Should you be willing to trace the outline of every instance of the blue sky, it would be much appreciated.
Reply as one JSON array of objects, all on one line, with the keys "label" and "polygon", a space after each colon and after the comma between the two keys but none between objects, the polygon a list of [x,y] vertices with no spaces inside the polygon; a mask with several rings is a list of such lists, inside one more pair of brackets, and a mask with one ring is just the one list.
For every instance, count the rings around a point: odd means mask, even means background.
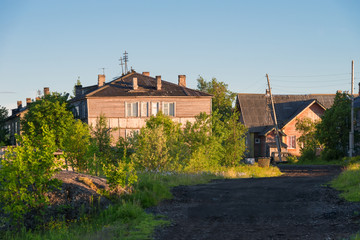
[{"label": "blue sky", "polygon": [[[344,0],[340,1],[325,0],[299,1],[200,1],[171,1],[119,1],[72,1],[65,0],[59,1],[26,1],[0,0],[0,105],[9,108],[15,108],[17,99],[24,102],[27,97],[35,98],[37,90],[49,86],[51,91],[71,92],[79,75],[83,85],[91,85],[97,83],[97,75],[101,73],[104,66],[107,82],[121,73],[118,60],[126,49],[129,54],[129,65],[139,72],[149,71],[151,76],[161,75],[164,80],[176,83],[178,74],[186,74],[188,87],[196,88],[196,79],[200,75],[209,80],[213,77],[228,84],[230,89],[235,92],[264,93],[266,86],[265,73],[269,74],[274,94],[322,93],[334,93],[338,90],[350,90],[351,59],[355,61],[355,73],[360,74],[360,2]],[[358,79],[356,74],[355,92],[358,92]]]}]

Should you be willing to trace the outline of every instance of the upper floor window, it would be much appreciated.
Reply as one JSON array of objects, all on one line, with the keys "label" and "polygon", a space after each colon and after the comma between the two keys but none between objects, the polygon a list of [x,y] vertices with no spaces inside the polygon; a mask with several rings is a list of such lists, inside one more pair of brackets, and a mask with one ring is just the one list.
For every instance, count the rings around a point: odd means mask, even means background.
[{"label": "upper floor window", "polygon": [[288,149],[295,149],[296,147],[296,136],[287,136],[287,141]]},{"label": "upper floor window", "polygon": [[147,102],[141,102],[141,117],[148,117],[149,115],[149,103]]},{"label": "upper floor window", "polygon": [[175,103],[163,103],[163,111],[165,115],[174,116],[175,116]]},{"label": "upper floor window", "polygon": [[151,105],[152,105],[151,110],[151,115],[156,116],[159,111],[160,105],[160,103],[158,102],[152,102]]},{"label": "upper floor window", "polygon": [[135,102],[131,103],[125,103],[126,118],[127,117],[137,117],[139,116],[138,111],[138,104],[139,106],[138,102]]}]

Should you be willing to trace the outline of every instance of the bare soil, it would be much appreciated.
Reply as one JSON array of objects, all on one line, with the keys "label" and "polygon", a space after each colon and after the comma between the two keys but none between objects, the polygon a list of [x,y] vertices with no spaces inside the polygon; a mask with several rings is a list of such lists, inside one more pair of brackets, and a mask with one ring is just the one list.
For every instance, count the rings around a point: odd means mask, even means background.
[{"label": "bare soil", "polygon": [[159,205],[148,210],[153,213],[167,216],[172,223],[167,227],[157,230],[154,236],[155,239],[224,239],[303,239],[346,239],[360,230],[360,204],[347,202],[339,197],[339,192],[331,188],[327,185],[329,181],[341,172],[340,166],[288,166],[280,166],[281,171],[285,173],[283,176],[275,178],[217,180],[207,184],[191,186],[183,186],[175,187],[172,191],[174,199],[163,201]]}]

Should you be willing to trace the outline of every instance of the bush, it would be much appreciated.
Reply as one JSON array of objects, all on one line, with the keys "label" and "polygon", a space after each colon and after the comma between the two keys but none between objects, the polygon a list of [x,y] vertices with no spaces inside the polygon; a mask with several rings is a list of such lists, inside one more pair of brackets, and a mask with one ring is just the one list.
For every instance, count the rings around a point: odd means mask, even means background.
[{"label": "bush", "polygon": [[23,135],[18,138],[19,146],[15,147],[10,147],[6,153],[4,158],[1,162],[0,175],[1,197],[0,199],[3,204],[5,213],[9,214],[11,223],[19,229],[23,225],[24,215],[34,210],[39,214],[42,214],[42,209],[48,204],[48,199],[45,194],[53,188],[59,186],[59,182],[51,177],[59,170],[60,163],[54,159],[54,153],[56,149],[55,144],[55,135],[45,127],[42,128],[41,134],[35,134],[33,125],[29,122],[30,128],[29,132],[33,136]]}]

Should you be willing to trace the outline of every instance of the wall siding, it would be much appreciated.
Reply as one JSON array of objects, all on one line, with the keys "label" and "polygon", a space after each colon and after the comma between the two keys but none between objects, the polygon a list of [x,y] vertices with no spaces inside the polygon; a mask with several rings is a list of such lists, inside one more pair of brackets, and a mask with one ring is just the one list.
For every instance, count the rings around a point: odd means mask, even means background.
[{"label": "wall siding", "polygon": [[[319,120],[320,120],[325,110],[318,105],[317,104],[313,104],[312,106],[308,108],[296,117],[296,118],[283,128],[283,130],[287,136],[296,136],[296,148],[292,149],[288,148],[288,152],[293,155],[298,156],[300,156],[300,146],[297,140],[298,140],[301,135],[301,133],[297,131],[295,126],[297,121],[297,120],[305,118],[305,117],[310,118],[314,121]],[[287,138],[285,142],[287,145]]]},{"label": "wall siding", "polygon": [[[160,111],[162,107],[163,102],[175,102],[175,117],[171,117],[173,121],[185,125],[186,121],[195,122],[195,116],[200,114],[202,112],[209,114],[211,113],[211,98],[207,97],[206,98],[200,97],[132,97],[134,98],[126,97],[123,98],[117,97],[112,98],[108,97],[108,98],[87,98],[88,116],[87,121],[89,125],[95,126],[97,118],[102,114],[108,119],[108,126],[113,129],[118,128],[121,130],[114,130],[112,134],[114,139],[118,139],[119,136],[126,137],[125,129],[130,130],[136,130],[141,128],[146,125],[146,120],[150,118],[150,117],[127,117],[125,115],[125,103],[140,102],[160,102]],[[151,110],[148,111],[151,117]],[[151,104],[149,104],[149,108],[151,109]]]}]

